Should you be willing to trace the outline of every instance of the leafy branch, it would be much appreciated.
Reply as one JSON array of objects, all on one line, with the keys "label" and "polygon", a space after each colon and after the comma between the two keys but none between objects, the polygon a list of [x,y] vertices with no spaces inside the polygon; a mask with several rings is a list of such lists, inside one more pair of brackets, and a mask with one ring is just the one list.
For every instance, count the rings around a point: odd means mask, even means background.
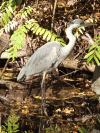
[{"label": "leafy branch", "polygon": [[12,7],[8,7],[8,9],[6,6],[5,10],[6,11],[2,13],[2,11],[0,14],[1,18],[0,16],[0,21],[2,25],[7,25],[10,20],[12,17],[13,12]]},{"label": "leafy branch", "polygon": [[8,58],[12,58],[14,60],[15,57],[17,57],[17,52],[20,48],[24,46],[24,41],[26,37],[26,35],[28,32],[28,30],[31,30],[34,34],[39,35],[43,37],[43,40],[50,41],[58,41],[64,46],[66,45],[64,41],[65,40],[60,39],[59,36],[58,36],[47,29],[45,29],[39,26],[39,25],[36,20],[32,19],[28,20],[30,21],[26,21],[26,24],[22,26],[14,32],[14,33],[11,37],[11,39],[10,37],[11,43],[9,45],[12,47],[8,49],[7,52],[9,52],[8,57]]},{"label": "leafy branch", "polygon": [[57,35],[47,29],[45,29],[39,26],[39,24],[37,23],[38,22],[33,19],[30,20],[25,23],[27,23],[26,27],[29,29],[31,29],[31,30],[34,34],[42,36],[43,40],[50,41],[58,41],[64,46],[66,46],[66,44],[63,39],[62,39]]},{"label": "leafy branch", "polygon": [[38,13],[35,8],[33,8],[29,6],[25,7],[23,8],[25,9],[20,10],[18,14],[16,16],[20,17],[18,16],[20,16],[24,18],[25,20],[26,16],[27,18],[29,14],[30,15],[33,10],[34,13]]},{"label": "leafy branch", "polygon": [[91,65],[92,66],[96,61],[96,64],[99,64],[100,60],[100,45],[99,47],[100,43],[100,34],[94,41],[94,45],[90,47],[89,52],[88,50],[88,54],[86,54],[84,58],[87,59],[87,65],[90,61]]},{"label": "leafy branch", "polygon": [[6,132],[11,133],[18,132],[19,130],[18,131],[19,124],[16,122],[18,122],[18,118],[14,115],[12,115],[8,117],[8,122],[6,123],[5,121],[5,125],[7,126],[2,125],[2,127],[5,129],[1,132],[4,133],[8,133]]},{"label": "leafy branch", "polygon": [[6,51],[9,52],[8,57],[9,58],[11,58],[11,56],[14,61],[14,57],[17,57],[17,52],[20,48],[21,50],[21,46],[22,48],[24,44],[24,41],[23,41],[26,37],[27,30],[25,26],[25,25],[22,26],[14,32],[14,33],[11,37],[11,39],[10,37],[11,43],[8,45],[13,46]]},{"label": "leafy branch", "polygon": [[12,20],[12,16],[14,15],[12,15],[14,10],[16,9],[16,4],[20,3],[21,1],[22,0],[18,0],[20,1],[16,3],[16,1],[14,0],[10,0],[8,1],[3,1],[0,7],[0,21],[2,25],[3,27],[3,25],[7,25],[10,20],[11,18]]}]

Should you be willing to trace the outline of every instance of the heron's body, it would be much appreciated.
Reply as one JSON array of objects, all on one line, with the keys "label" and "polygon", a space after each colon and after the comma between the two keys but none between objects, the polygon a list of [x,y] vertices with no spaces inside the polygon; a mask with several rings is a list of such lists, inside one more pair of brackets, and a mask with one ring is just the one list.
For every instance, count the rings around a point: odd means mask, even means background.
[{"label": "heron's body", "polygon": [[[45,79],[45,75],[50,72],[56,69],[61,62],[65,60],[65,59],[70,53],[74,47],[76,41],[76,37],[77,36],[73,35],[72,30],[77,27],[86,25],[86,21],[85,23],[84,21],[80,19],[76,19],[72,21],[72,22],[68,27],[66,33],[69,40],[68,46],[67,44],[65,47],[62,46],[60,42],[55,41],[49,42],[45,44],[36,50],[34,54],[30,57],[25,65],[20,72],[17,78],[17,82],[19,80],[29,79],[28,78],[33,75],[36,76],[43,74],[43,79],[41,84],[42,92],[42,97],[44,92],[45,93],[43,90],[43,84]],[[43,104],[43,100],[42,98],[42,102]]]},{"label": "heron's body", "polygon": [[[26,79],[27,79],[31,76],[33,76],[31,75],[37,76],[41,74],[45,71],[47,73],[52,71],[56,69],[61,62],[69,55],[73,48],[75,44],[76,38],[72,33],[72,28],[69,30],[66,31],[70,34],[67,36],[71,36],[70,43],[64,47],[63,47],[61,43],[56,41],[49,42],[45,44],[36,50],[34,54],[30,57],[25,65],[20,72],[17,78],[17,80]],[[72,45],[69,44],[71,43]]]},{"label": "heron's body", "polygon": [[33,75],[36,76],[43,74],[44,70],[47,74],[48,73],[56,69],[61,62],[69,55],[67,53],[67,56],[63,49],[64,47],[61,45],[62,44],[56,41],[54,41],[52,42],[47,43],[38,49],[29,59],[25,65],[20,72],[19,76],[18,76],[17,80],[21,79],[25,78],[23,79],[28,79],[29,77]]}]

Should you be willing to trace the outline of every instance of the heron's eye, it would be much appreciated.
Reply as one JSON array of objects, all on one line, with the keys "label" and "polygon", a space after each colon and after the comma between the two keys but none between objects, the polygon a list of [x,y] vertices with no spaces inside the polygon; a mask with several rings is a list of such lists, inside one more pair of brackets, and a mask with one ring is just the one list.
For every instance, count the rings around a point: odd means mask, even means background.
[{"label": "heron's eye", "polygon": [[83,20],[80,24],[82,24],[80,25],[84,24]]},{"label": "heron's eye", "polygon": [[74,22],[71,22],[71,24],[74,24]]}]

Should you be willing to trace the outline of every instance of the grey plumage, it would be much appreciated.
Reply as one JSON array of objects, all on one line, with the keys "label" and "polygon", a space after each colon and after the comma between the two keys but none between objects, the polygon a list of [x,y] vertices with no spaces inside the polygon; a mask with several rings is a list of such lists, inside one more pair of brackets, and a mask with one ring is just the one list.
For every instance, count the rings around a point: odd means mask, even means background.
[{"label": "grey plumage", "polygon": [[[80,19],[76,19],[72,21],[69,25],[67,29],[66,34],[69,40],[69,43],[64,47],[62,46],[60,42],[55,41],[49,42],[45,44],[36,50],[34,54],[30,57],[25,65],[20,72],[17,78],[17,81],[27,79],[31,76],[33,75],[36,76],[43,74],[43,79],[41,84],[42,92],[42,103],[43,105],[43,95],[44,95],[45,98],[45,94],[43,94],[44,93],[45,93],[43,89],[43,84],[45,80],[46,73],[48,73],[56,69],[61,62],[65,60],[65,59],[70,53],[73,49],[76,41],[76,37],[77,36],[73,35],[72,30],[75,28],[82,26],[86,26],[91,24],[93,23],[85,22],[84,21]],[[42,109],[45,107],[43,106],[42,106],[43,108]]]},{"label": "grey plumage", "polygon": [[60,64],[62,60],[63,60],[61,56],[60,58],[61,53],[59,52],[61,52],[61,48],[63,47],[59,42],[53,41],[54,42],[49,42],[42,46],[43,47],[38,48],[36,52],[30,57],[25,65],[20,72],[17,78],[17,80],[19,80],[23,78],[25,75],[25,79],[27,79],[32,75],[36,76],[41,75],[44,71],[48,72],[54,70],[57,66],[59,62]]}]

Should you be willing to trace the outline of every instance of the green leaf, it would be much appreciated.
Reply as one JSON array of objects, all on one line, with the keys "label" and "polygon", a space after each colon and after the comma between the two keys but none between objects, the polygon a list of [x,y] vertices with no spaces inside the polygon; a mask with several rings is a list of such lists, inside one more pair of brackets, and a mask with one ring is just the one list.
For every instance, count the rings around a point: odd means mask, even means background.
[{"label": "green leaf", "polygon": [[[15,126],[14,124],[13,130],[14,130],[18,129],[19,125],[17,123]],[[15,124],[18,120],[15,122],[14,122]]]},{"label": "green leaf", "polygon": [[100,55],[100,46],[97,46],[97,49]]},{"label": "green leaf", "polygon": [[2,133],[7,133],[4,131],[2,131]]},{"label": "green leaf", "polygon": [[5,17],[3,16],[2,18],[5,24],[6,26],[7,24],[7,22]]},{"label": "green leaf", "polygon": [[12,130],[11,129],[12,124],[9,122],[8,125],[8,131]]},{"label": "green leaf", "polygon": [[94,45],[90,47],[88,52],[89,52],[93,49],[99,45],[97,44],[95,45]]},{"label": "green leaf", "polygon": [[32,28],[31,27],[31,26],[32,25],[28,24],[24,26],[28,29]]},{"label": "green leaf", "polygon": [[88,57],[94,53],[94,50],[85,55],[84,59],[88,58]]},{"label": "green leaf", "polygon": [[6,7],[6,11],[9,17],[12,18],[12,15],[8,9]]},{"label": "green leaf", "polygon": [[65,43],[65,41],[63,39],[57,38],[56,37],[56,41]]},{"label": "green leaf", "polygon": [[21,40],[22,37],[22,39],[26,38],[26,35],[22,30],[18,35]]},{"label": "green leaf", "polygon": [[100,61],[100,55],[96,49],[95,51],[96,55],[99,59]]},{"label": "green leaf", "polygon": [[8,125],[6,122],[4,123],[7,125]]},{"label": "green leaf", "polygon": [[0,37],[4,32],[4,28],[1,28],[0,33]]},{"label": "green leaf", "polygon": [[98,40],[93,43],[97,43],[100,42],[100,40]]},{"label": "green leaf", "polygon": [[52,34],[51,41],[55,41],[55,36],[53,35]]},{"label": "green leaf", "polygon": [[97,36],[95,40],[99,38],[100,38],[100,34],[98,37]]},{"label": "green leaf", "polygon": [[10,52],[7,56],[7,58],[11,58],[13,53],[14,52]]},{"label": "green leaf", "polygon": [[81,28],[78,28],[79,32],[82,34],[83,34],[83,30],[82,32]]},{"label": "green leaf", "polygon": [[1,18],[1,23],[3,26],[4,23],[2,19]]},{"label": "green leaf", "polygon": [[25,11],[24,14],[27,18],[27,11]]},{"label": "green leaf", "polygon": [[65,48],[66,44],[62,42],[60,42]]},{"label": "green leaf", "polygon": [[26,30],[25,26],[22,27],[23,32],[27,33],[27,28]]},{"label": "green leaf", "polygon": [[12,45],[16,43],[16,41],[12,41],[9,45],[11,46]]},{"label": "green leaf", "polygon": [[94,64],[94,60],[91,60],[91,66],[95,65]]},{"label": "green leaf", "polygon": [[4,16],[8,24],[9,20],[9,19],[6,13],[4,11]]},{"label": "green leaf", "polygon": [[43,40],[45,40],[48,34],[48,30],[47,29],[43,36]]},{"label": "green leaf", "polygon": [[25,14],[22,14],[22,16],[25,20]]},{"label": "green leaf", "polygon": [[39,27],[36,32],[36,35],[40,34],[39,33],[42,29],[43,28]]},{"label": "green leaf", "polygon": [[8,10],[13,14],[13,10],[11,6],[8,6]]},{"label": "green leaf", "polygon": [[52,35],[55,36],[56,39],[58,37],[59,39],[59,36],[55,34]]},{"label": "green leaf", "polygon": [[94,56],[94,59],[98,66],[99,62],[96,56]]},{"label": "green leaf", "polygon": [[78,39],[79,35],[78,31],[76,31],[75,35]]},{"label": "green leaf", "polygon": [[27,10],[27,13],[30,14],[30,12],[31,11]]},{"label": "green leaf", "polygon": [[14,32],[14,35],[13,33],[10,39],[11,40],[16,40],[17,36],[18,36],[18,32]]},{"label": "green leaf", "polygon": [[7,50],[5,51],[9,52],[14,49],[13,48],[12,46],[11,48],[10,48]]},{"label": "green leaf", "polygon": [[2,125],[2,126],[6,131],[6,127]]},{"label": "green leaf", "polygon": [[44,34],[46,30],[45,29],[41,29],[43,30],[39,32],[41,33],[39,33],[40,35]]},{"label": "green leaf", "polygon": [[12,131],[14,132],[18,132],[20,130],[15,130],[17,131]]},{"label": "green leaf", "polygon": [[91,55],[87,60],[87,64],[89,64],[89,62],[93,59],[94,55]]},{"label": "green leaf", "polygon": [[49,41],[51,37],[51,33],[50,31],[47,37],[47,41]]},{"label": "green leaf", "polygon": [[33,29],[32,27],[33,33],[35,33],[39,27],[39,25],[36,25],[36,27],[35,25]]}]

